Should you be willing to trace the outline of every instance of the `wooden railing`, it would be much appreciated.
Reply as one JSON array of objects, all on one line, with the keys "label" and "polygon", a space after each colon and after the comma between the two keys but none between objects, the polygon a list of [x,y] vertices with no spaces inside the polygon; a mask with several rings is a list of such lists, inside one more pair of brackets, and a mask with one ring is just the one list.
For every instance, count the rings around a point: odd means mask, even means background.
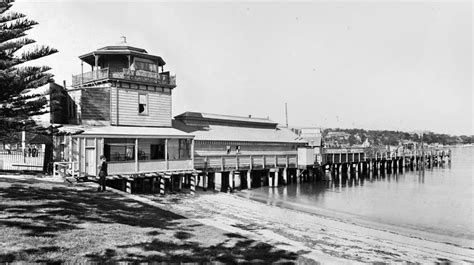
[{"label": "wooden railing", "polygon": [[406,157],[426,155],[450,155],[450,150],[446,148],[428,148],[412,150],[405,149],[401,149],[389,151],[385,149],[375,149],[371,148],[363,149],[359,148],[354,149],[340,148],[339,149],[333,148],[329,148],[327,149],[323,149],[323,164],[328,163],[338,163],[355,162],[359,162],[366,161],[370,159],[390,159],[400,157]]},{"label": "wooden railing", "polygon": [[220,170],[224,171],[229,170],[238,170],[259,169],[281,167],[297,167],[297,154],[285,155],[265,155],[231,155],[217,156],[219,155],[211,156],[194,156],[194,165],[195,169],[204,170]]},{"label": "wooden railing", "polygon": [[83,73],[72,77],[72,85],[75,86],[95,81],[99,81],[107,79],[113,79],[128,80],[132,81],[165,85],[176,86],[176,77],[168,73],[170,72],[160,73],[151,72],[140,70],[133,70],[125,68],[121,71],[117,71],[109,70],[109,68],[105,68],[94,71]]},{"label": "wooden railing", "polygon": [[420,149],[409,150],[407,149],[391,151],[382,151],[384,152],[376,151],[372,151],[368,150],[366,153],[366,158],[369,159],[373,159],[378,158],[383,159],[399,157],[406,157],[426,155],[450,155],[451,152],[449,148],[422,148],[424,149],[418,148]]},{"label": "wooden railing", "polygon": [[53,176],[60,176],[64,178],[69,177],[78,177],[79,175],[79,169],[78,162],[54,162],[53,167]]}]

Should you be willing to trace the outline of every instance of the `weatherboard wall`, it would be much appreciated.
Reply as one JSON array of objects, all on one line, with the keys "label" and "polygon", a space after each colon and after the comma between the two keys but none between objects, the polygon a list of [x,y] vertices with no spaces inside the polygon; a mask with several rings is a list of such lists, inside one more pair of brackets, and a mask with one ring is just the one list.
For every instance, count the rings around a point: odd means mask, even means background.
[{"label": "weatherboard wall", "polygon": [[[110,101],[111,125],[129,126],[146,126],[167,127],[171,127],[171,93],[148,91],[137,90],[113,87],[110,89]],[[148,110],[146,114],[139,114],[138,107],[139,94],[146,94],[148,98],[147,106]]]}]

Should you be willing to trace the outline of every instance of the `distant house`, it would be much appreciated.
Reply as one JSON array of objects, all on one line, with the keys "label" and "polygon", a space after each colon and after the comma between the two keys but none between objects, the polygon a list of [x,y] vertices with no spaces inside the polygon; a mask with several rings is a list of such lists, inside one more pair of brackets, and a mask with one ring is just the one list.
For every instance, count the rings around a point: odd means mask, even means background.
[{"label": "distant house", "polygon": [[367,137],[364,142],[363,142],[361,146],[365,148],[372,146],[371,145]]},{"label": "distant house", "polygon": [[313,147],[321,147],[322,145],[322,135],[321,130],[320,128],[310,127],[292,127],[291,130],[295,132],[299,137],[298,139],[302,140],[308,143],[308,146]]},{"label": "distant house", "polygon": [[327,133],[326,137],[329,138],[340,140],[348,140],[350,135],[351,134],[343,132],[335,131],[331,131]]}]

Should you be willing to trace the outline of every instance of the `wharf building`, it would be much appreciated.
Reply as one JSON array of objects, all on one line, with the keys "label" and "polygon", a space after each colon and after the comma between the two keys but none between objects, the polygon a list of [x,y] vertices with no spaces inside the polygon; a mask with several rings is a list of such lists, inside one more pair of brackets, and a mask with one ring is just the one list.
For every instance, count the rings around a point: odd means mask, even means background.
[{"label": "wharf building", "polygon": [[[298,163],[298,147],[305,146],[306,142],[302,140],[288,128],[282,127],[268,119],[187,112],[179,115],[173,120],[171,111],[173,90],[176,86],[176,78],[169,72],[164,70],[165,62],[160,56],[152,55],[143,49],[129,46],[125,42],[118,45],[104,47],[80,56],[82,72],[72,77],[72,89],[67,90],[76,105],[66,108],[74,112],[60,129],[64,133],[55,140],[55,145],[61,146],[61,155],[56,155],[55,169],[67,175],[78,177],[97,176],[101,155],[106,155],[109,164],[108,169],[107,185],[130,192],[165,192],[189,188],[193,191],[196,185],[206,189],[226,191],[230,189],[251,188],[265,185],[276,186],[296,180]],[[83,70],[90,67],[89,72]]]},{"label": "wharf building", "polygon": [[210,188],[223,191],[246,188],[247,189],[264,186],[273,186],[284,185],[296,180],[298,169],[298,148],[306,145],[305,141],[299,140],[297,135],[287,128],[279,126],[276,122],[267,119],[192,112],[186,112],[175,117],[172,125],[178,129],[194,135],[194,167],[202,172],[197,185],[206,189]]}]

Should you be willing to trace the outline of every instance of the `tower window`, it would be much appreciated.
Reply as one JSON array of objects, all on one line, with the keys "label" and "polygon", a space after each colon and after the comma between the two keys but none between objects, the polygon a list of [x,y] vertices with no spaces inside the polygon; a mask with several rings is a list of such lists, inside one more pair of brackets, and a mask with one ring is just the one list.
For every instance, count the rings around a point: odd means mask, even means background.
[{"label": "tower window", "polygon": [[141,94],[140,92],[139,96],[138,113],[142,115],[147,115],[148,113],[148,94]]}]

